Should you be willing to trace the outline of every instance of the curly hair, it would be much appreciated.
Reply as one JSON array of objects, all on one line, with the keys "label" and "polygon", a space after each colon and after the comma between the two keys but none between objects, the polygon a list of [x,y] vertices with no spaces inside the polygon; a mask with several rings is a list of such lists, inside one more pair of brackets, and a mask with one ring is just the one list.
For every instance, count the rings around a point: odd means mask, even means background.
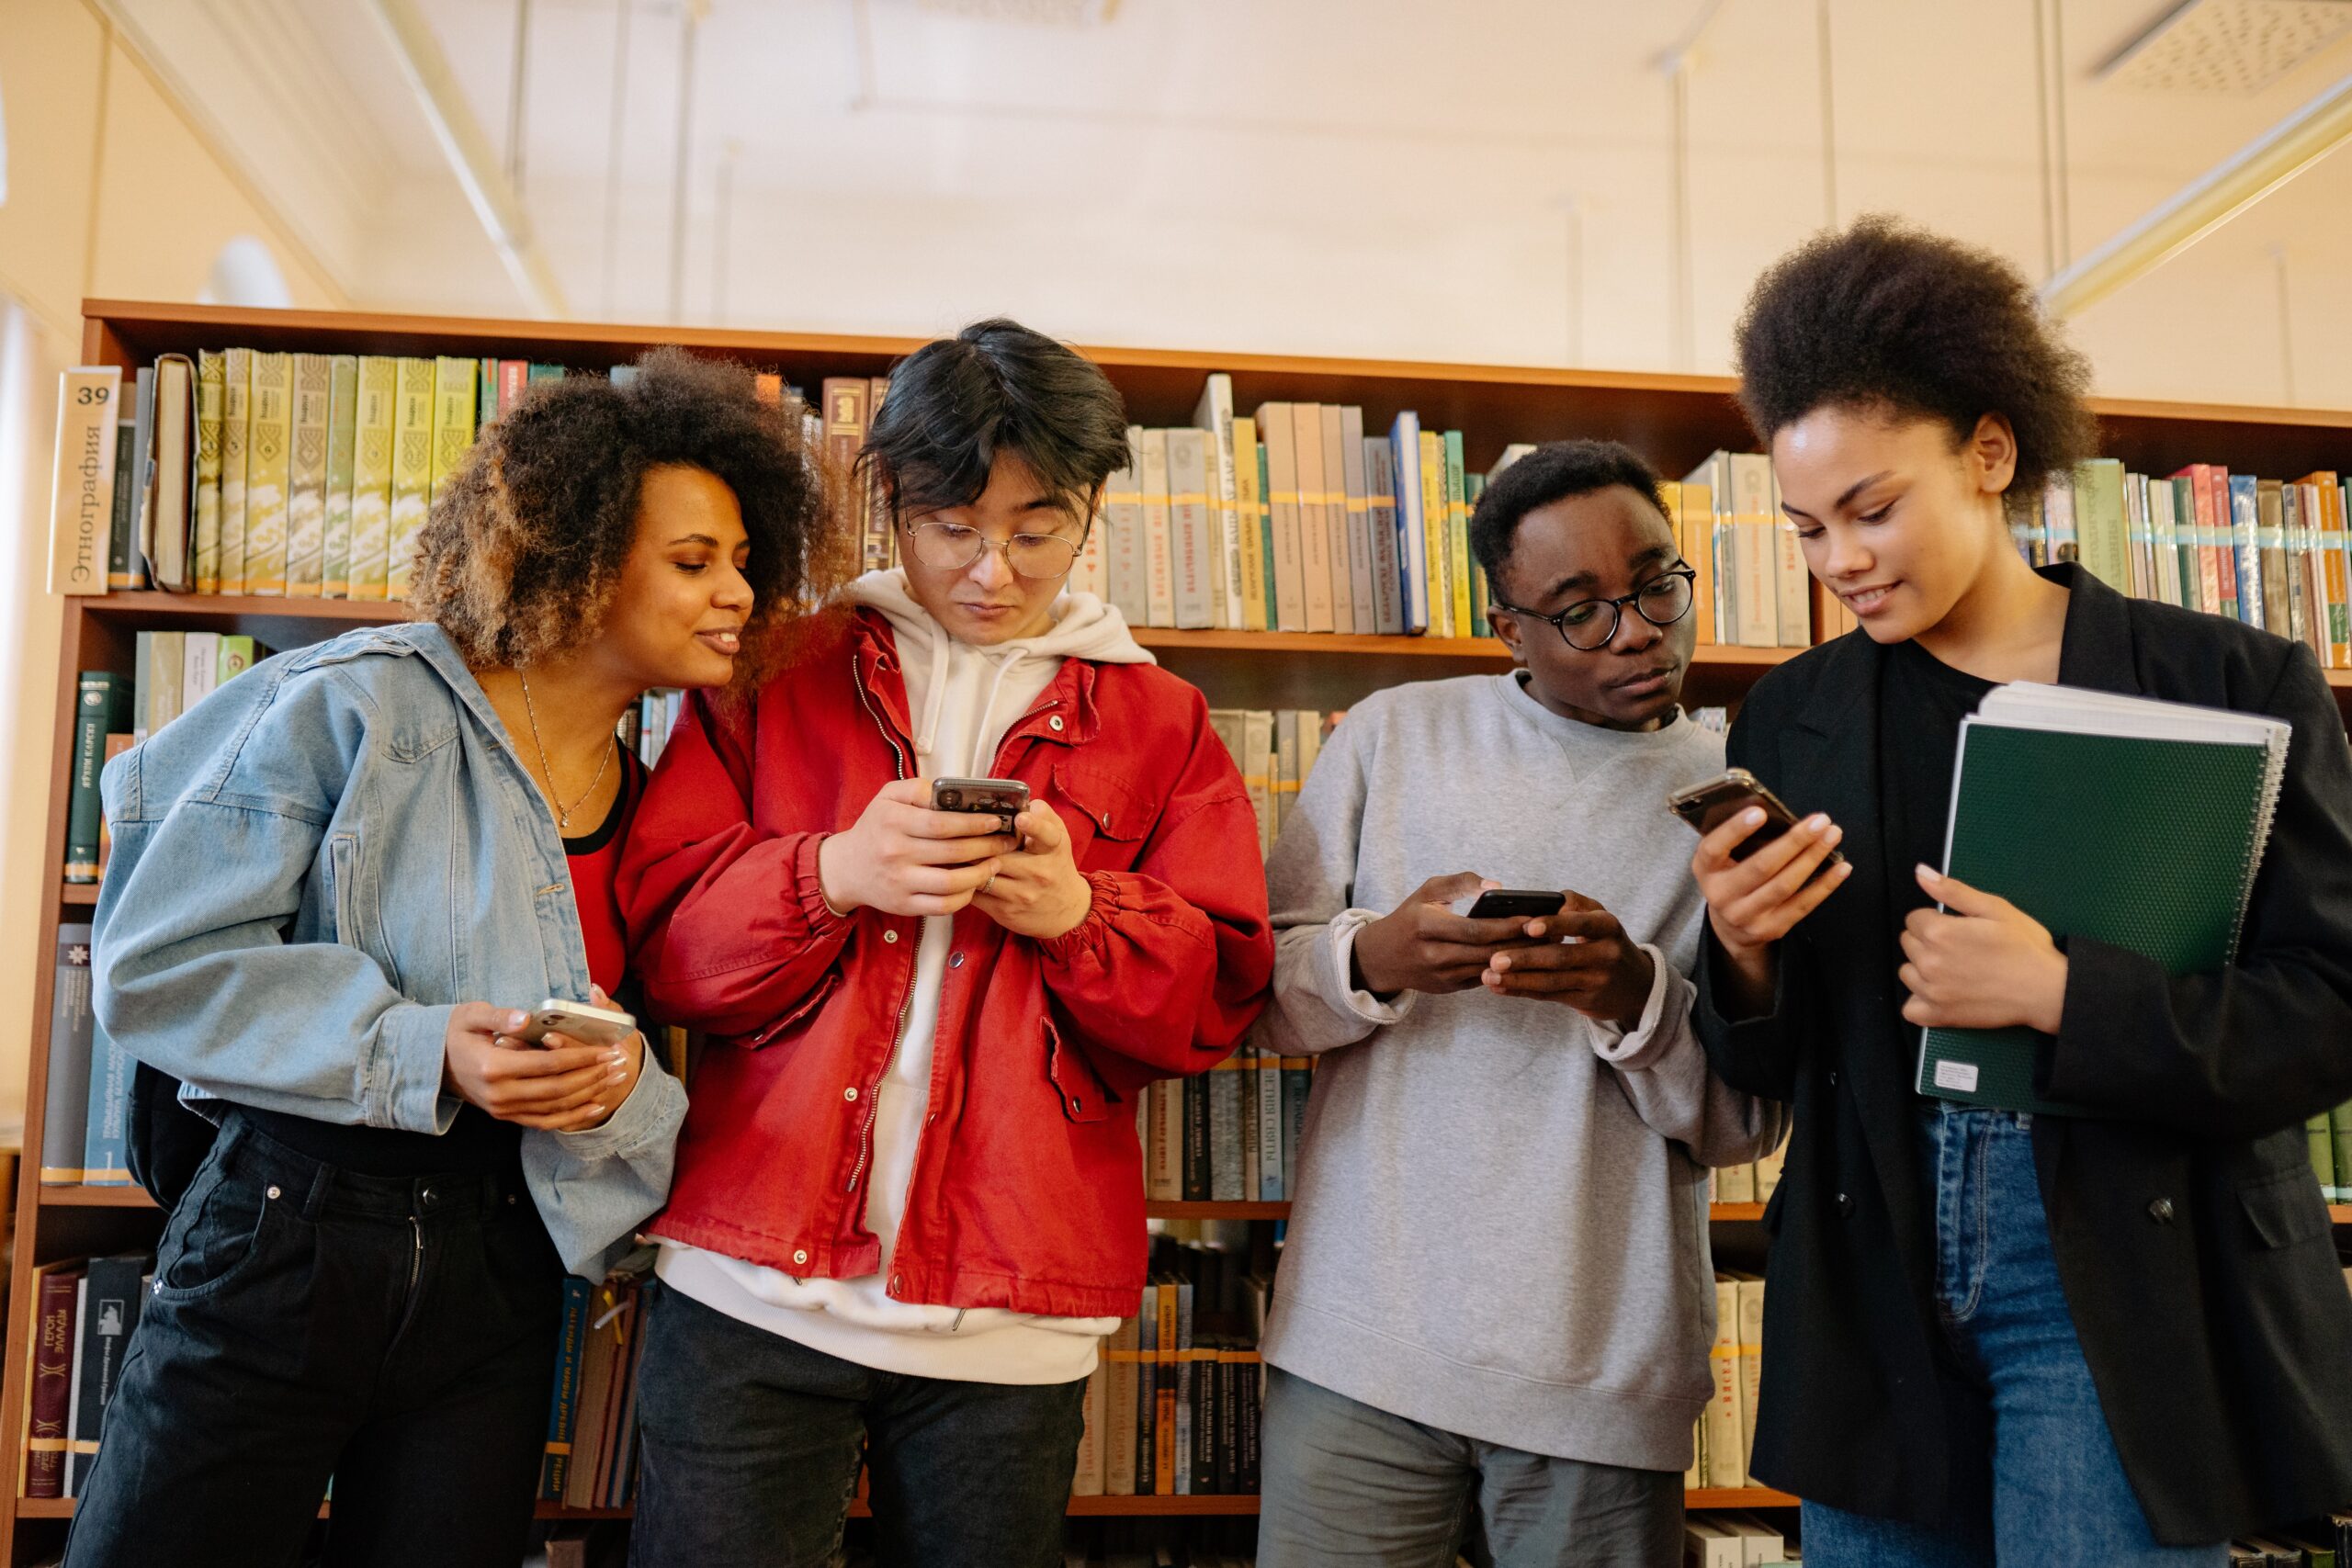
[{"label": "curly hair", "polygon": [[1636,452],[1615,441],[1579,439],[1545,443],[1510,464],[1484,491],[1468,523],[1468,541],[1474,556],[1484,570],[1490,592],[1500,597],[1499,576],[1510,558],[1519,525],[1528,513],[1555,502],[1617,486],[1629,488],[1664,513],[1658,476]]},{"label": "curly hair", "polygon": [[1768,446],[1779,430],[1824,406],[1880,409],[1941,421],[1962,443],[1987,412],[2005,416],[2016,435],[2017,467],[2007,498],[2015,506],[2037,504],[2045,482],[2095,450],[2096,423],[2085,401],[2090,382],[2089,361],[2062,340],[2021,272],[1995,254],[1879,215],[1861,218],[1845,231],[1822,234],[1771,265],[1753,288],[1735,332],[1740,401],[1754,430]]},{"label": "curly hair", "polygon": [[627,383],[580,374],[534,386],[481,434],[421,529],[413,608],[439,625],[470,664],[522,665],[561,654],[595,637],[634,544],[641,484],[648,468],[674,463],[703,468],[728,485],[739,504],[749,544],[745,575],[755,595],[737,663],[736,686],[746,688],[785,656],[805,615],[847,575],[849,544],[833,523],[822,464],[806,450],[797,423],[782,409],[760,400],[752,374],[741,367],[664,347],[645,354]]}]

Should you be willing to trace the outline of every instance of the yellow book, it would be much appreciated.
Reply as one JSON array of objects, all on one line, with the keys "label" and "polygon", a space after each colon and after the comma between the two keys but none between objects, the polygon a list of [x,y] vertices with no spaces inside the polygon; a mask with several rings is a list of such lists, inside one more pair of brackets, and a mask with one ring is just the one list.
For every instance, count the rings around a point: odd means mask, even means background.
[{"label": "yellow book", "polygon": [[223,352],[218,592],[235,596],[246,592],[246,499],[253,350],[231,347]]},{"label": "yellow book", "polygon": [[284,596],[288,570],[288,507],[290,475],[292,421],[292,356],[285,353],[255,352],[252,360],[251,415],[245,490],[244,592],[256,596]]},{"label": "yellow book", "polygon": [[1684,561],[1698,572],[1692,584],[1695,640],[1699,645],[1713,645],[1721,641],[1715,623],[1715,563],[1713,487],[1685,479],[1679,487],[1679,547]]},{"label": "yellow book", "polygon": [[324,517],[322,542],[322,596],[339,599],[350,597],[351,548],[355,488],[356,430],[357,408],[357,357],[341,353],[331,357],[329,413],[326,434]]},{"label": "yellow book", "polygon": [[1453,613],[1454,596],[1453,557],[1450,546],[1450,510],[1445,494],[1443,442],[1438,432],[1420,431],[1420,482],[1422,489],[1426,557],[1430,598],[1430,637],[1451,637],[1458,635]]},{"label": "yellow book", "polygon": [[218,593],[220,590],[220,529],[224,355],[220,351],[204,350],[198,353],[196,491],[194,501],[193,574],[198,593]]},{"label": "yellow book", "polygon": [[1236,491],[1235,530],[1240,564],[1242,628],[1262,632],[1271,629],[1268,609],[1269,590],[1263,533],[1261,525],[1258,446],[1255,420],[1246,415],[1232,419],[1232,440]]},{"label": "yellow book", "polygon": [[432,480],[435,430],[435,363],[431,359],[404,357],[397,362],[392,451],[390,524],[387,555],[386,598],[405,602],[413,587],[418,539],[428,512]]},{"label": "yellow book", "polygon": [[287,505],[288,555],[286,591],[288,597],[322,597],[329,415],[333,383],[333,357],[327,355],[304,353],[293,355],[291,456]]},{"label": "yellow book", "polygon": [[386,598],[397,399],[398,363],[389,356],[362,356],[358,361],[353,467],[354,472],[348,592],[353,600],[382,601]]},{"label": "yellow book", "polygon": [[1706,1412],[1707,1485],[1716,1488],[1738,1488],[1746,1482],[1745,1450],[1742,1444],[1741,1386],[1739,1361],[1739,1314],[1737,1282],[1729,1275],[1718,1274],[1715,1280],[1715,1336],[1709,1353],[1713,1391]]},{"label": "yellow book", "polygon": [[1459,431],[1447,431],[1442,437],[1443,480],[1447,502],[1447,534],[1451,579],[1453,635],[1461,637],[1479,637],[1483,629],[1475,624],[1472,615],[1471,559],[1467,539],[1468,509],[1465,497],[1465,476],[1463,436]]},{"label": "yellow book", "polygon": [[477,380],[480,362],[468,357],[442,356],[435,361],[434,384],[435,388],[430,499],[437,500],[461,465],[474,440],[479,409]]}]

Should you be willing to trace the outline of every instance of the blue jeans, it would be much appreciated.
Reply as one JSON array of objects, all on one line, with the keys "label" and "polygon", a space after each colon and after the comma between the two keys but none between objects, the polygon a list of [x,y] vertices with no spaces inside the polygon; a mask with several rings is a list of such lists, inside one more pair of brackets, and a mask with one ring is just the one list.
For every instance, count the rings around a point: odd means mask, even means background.
[{"label": "blue jeans", "polygon": [[1949,1367],[1944,1397],[1975,1397],[1994,1434],[1990,1510],[1940,1529],[1861,1516],[1807,1502],[1801,1514],[1805,1568],[2057,1568],[2080,1563],[2109,1568],[2224,1568],[2225,1546],[2172,1548],[2157,1544],[2117,1454],[2062,1291],[2036,1175],[2030,1124],[2010,1113],[1935,1102],[1921,1108],[1917,1155],[1935,1203],[1936,1302]]},{"label": "blue jeans", "polygon": [[640,1473],[629,1561],[639,1568],[833,1568],[841,1562],[844,1521],[863,1461],[870,1473],[876,1561],[885,1568],[1060,1568],[1064,1519],[1082,1429],[1085,1381],[1036,1386],[955,1382],[873,1371],[751,1326],[656,1282],[639,1374]]}]

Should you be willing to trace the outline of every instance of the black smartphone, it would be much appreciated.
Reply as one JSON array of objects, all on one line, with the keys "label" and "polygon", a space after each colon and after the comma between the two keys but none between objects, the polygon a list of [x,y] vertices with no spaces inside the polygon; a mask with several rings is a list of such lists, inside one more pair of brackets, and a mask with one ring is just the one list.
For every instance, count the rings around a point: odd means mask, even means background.
[{"label": "black smartphone", "polygon": [[1469,919],[1540,918],[1557,913],[1566,904],[1565,895],[1556,891],[1490,889],[1482,893],[1466,914]]},{"label": "black smartphone", "polygon": [[[1797,824],[1798,817],[1755,776],[1745,769],[1732,768],[1714,778],[1670,794],[1668,802],[1668,809],[1703,836],[1749,807],[1761,807],[1766,819],[1732,852],[1734,860],[1743,860]],[[1842,863],[1842,855],[1833,850],[1824,860],[1824,866]]]},{"label": "black smartphone", "polygon": [[1030,802],[1030,787],[1021,781],[997,778],[941,778],[932,782],[931,808],[945,811],[1000,816],[1005,819],[1009,830],[1012,821]]}]

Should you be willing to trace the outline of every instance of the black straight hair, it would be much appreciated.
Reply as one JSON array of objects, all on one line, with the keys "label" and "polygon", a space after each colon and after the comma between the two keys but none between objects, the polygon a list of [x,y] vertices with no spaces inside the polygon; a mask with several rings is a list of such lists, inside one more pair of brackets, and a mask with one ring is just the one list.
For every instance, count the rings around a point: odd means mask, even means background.
[{"label": "black straight hair", "polygon": [[1498,577],[1510,559],[1520,524],[1528,513],[1555,502],[1619,486],[1633,490],[1663,513],[1659,477],[1645,459],[1624,445],[1612,441],[1580,439],[1545,443],[1512,463],[1485,490],[1469,522],[1469,544],[1487,578],[1490,596],[1503,598]]},{"label": "black straight hair", "polygon": [[1069,347],[1009,319],[994,318],[967,326],[954,338],[935,340],[897,364],[856,466],[859,478],[877,484],[895,521],[974,502],[985,489],[997,456],[1014,453],[1034,471],[1047,495],[1073,520],[1087,521],[1093,500],[1110,475],[1127,463],[1126,416],[1121,395],[1098,367]]}]

